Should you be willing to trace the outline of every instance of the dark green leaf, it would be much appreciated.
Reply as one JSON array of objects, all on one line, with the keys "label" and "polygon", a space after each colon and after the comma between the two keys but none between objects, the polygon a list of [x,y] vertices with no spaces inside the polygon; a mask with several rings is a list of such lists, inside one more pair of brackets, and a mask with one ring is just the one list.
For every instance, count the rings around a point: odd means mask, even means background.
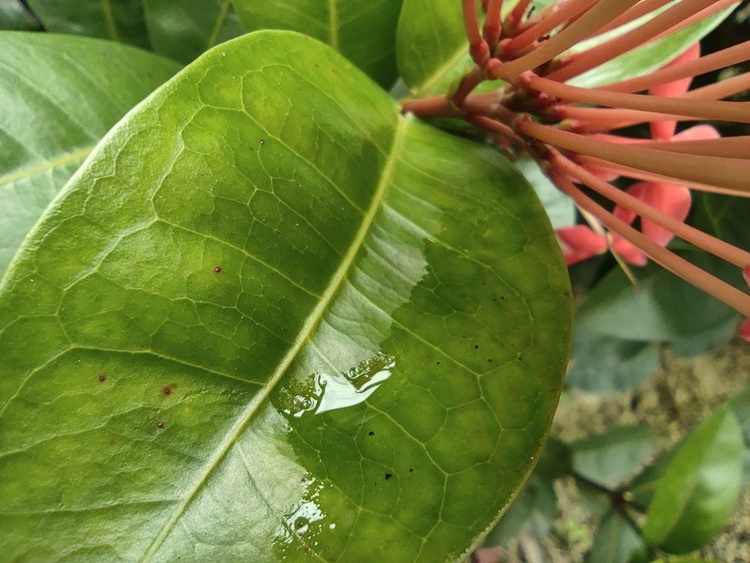
[{"label": "dark green leaf", "polygon": [[573,470],[579,475],[609,488],[614,488],[631,476],[634,472],[652,452],[654,444],[654,433],[646,426],[623,426],[611,429],[601,434],[592,436],[571,444]]},{"label": "dark green leaf", "polygon": [[574,336],[571,354],[572,362],[566,380],[567,386],[593,393],[614,393],[628,390],[641,384],[655,372],[659,363],[659,352],[657,344],[622,339],[588,330],[584,324],[579,324],[574,327]]},{"label": "dark green leaf", "polygon": [[244,32],[230,0],[191,0],[187,2],[174,2],[174,0],[143,0],[143,8],[152,46],[155,51],[174,60],[186,63],[191,61],[208,49],[218,44],[243,34]]},{"label": "dark green leaf", "polygon": [[501,546],[516,538],[524,531],[528,531],[537,537],[543,537],[547,535],[557,514],[557,499],[552,482],[534,473],[524,487],[501,518],[499,522],[488,535],[484,542],[484,546]]},{"label": "dark green leaf", "polygon": [[643,537],[648,545],[657,546],[670,553],[683,554],[699,548],[708,541],[724,527],[736,503],[742,482],[742,435],[734,414],[726,407],[722,407],[695,429],[691,433],[674,456],[656,487],[643,529]]},{"label": "dark green leaf", "polygon": [[747,227],[750,220],[750,199],[744,198],[733,198],[726,195],[703,193],[700,200],[701,208],[706,215],[714,234],[723,240],[742,248],[750,248],[750,231]]},{"label": "dark green leaf", "polygon": [[592,546],[585,559],[586,563],[629,563],[633,555],[643,548],[643,543],[638,532],[633,527],[620,513],[610,509],[602,518]]},{"label": "dark green leaf", "polygon": [[524,487],[503,515],[500,521],[484,540],[486,546],[504,545],[524,530],[529,530],[538,537],[544,537],[548,532],[557,513],[557,502],[553,484],[556,479],[567,474],[570,469],[570,451],[568,446],[560,440],[550,437],[545,446],[544,452],[532,475]]},{"label": "dark green leaf", "polygon": [[278,29],[298,31],[328,44],[340,52],[382,86],[388,88],[393,84],[398,76],[396,65],[396,29],[402,0],[295,0],[291,2],[287,0],[233,0],[235,8],[246,30]]},{"label": "dark green leaf", "polygon": [[[615,269],[594,288],[576,313],[576,330],[634,341],[665,341],[674,343],[680,354],[697,354],[728,341],[736,330],[739,317],[732,309],[693,286],[654,264],[633,271],[639,283],[635,287],[620,269]],[[689,252],[684,256],[697,265],[738,286],[743,284],[739,269],[703,252]]]},{"label": "dark green leaf", "polygon": [[28,0],[28,4],[43,24],[47,31],[90,36],[126,43],[146,48],[150,46],[142,9],[142,0],[107,0],[93,1],[67,0]]},{"label": "dark green leaf", "polygon": [[455,138],[401,114],[396,103],[340,55],[320,43],[291,32],[258,32],[219,46],[193,63],[121,121],[99,146],[35,229],[0,286],[0,499],[0,545],[8,559],[50,559],[61,553],[94,559],[208,560],[335,560],[430,561],[460,558],[476,544],[523,482],[545,438],[559,396],[569,340],[570,307],[566,271],[545,212],[522,177],[492,148]]},{"label": "dark green leaf", "polygon": [[645,511],[652,499],[657,486],[661,478],[679,449],[684,443],[685,437],[670,449],[662,453],[640,473],[635,477],[628,488],[633,503],[640,508]]},{"label": "dark green leaf", "polygon": [[0,277],[25,236],[54,196],[106,132],[130,109],[175,73],[179,67],[172,62],[128,46],[80,37],[39,34],[1,33],[0,38],[0,150]]},{"label": "dark green leaf", "polygon": [[403,0],[396,39],[396,52],[399,72],[414,97],[421,97],[446,92],[451,84],[473,65],[468,52],[468,46],[463,26],[461,3],[453,0]]},{"label": "dark green leaf", "polygon": [[3,0],[0,4],[0,30],[36,31],[40,28],[39,24],[32,15],[19,0]]}]

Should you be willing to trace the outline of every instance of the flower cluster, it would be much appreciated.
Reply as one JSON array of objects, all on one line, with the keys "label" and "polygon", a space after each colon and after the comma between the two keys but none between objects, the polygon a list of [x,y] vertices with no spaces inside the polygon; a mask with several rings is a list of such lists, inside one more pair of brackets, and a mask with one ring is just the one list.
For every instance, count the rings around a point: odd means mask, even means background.
[{"label": "flower cluster", "polygon": [[[567,82],[630,50],[674,33],[735,4],[731,0],[562,0],[535,14],[529,8],[532,0],[521,0],[503,17],[503,0],[483,0],[484,24],[480,27],[475,0],[462,0],[465,27],[474,66],[450,95],[407,101],[402,108],[423,117],[460,116],[488,133],[500,148],[535,159],[558,187],[573,200],[588,224],[558,230],[557,235],[569,265],[610,250],[620,262],[640,266],[650,259],[733,307],[748,319],[741,325],[739,334],[750,341],[750,296],[665,248],[675,236],[738,267],[750,286],[750,253],[685,224],[691,205],[691,189],[750,197],[750,136],[721,137],[711,125],[697,124],[676,133],[678,123],[706,120],[750,123],[750,104],[725,99],[750,87],[750,72],[691,91],[692,77],[750,60],[750,41],[702,57],[697,44],[660,69],[638,77],[593,88],[576,87]],[[631,138],[622,133],[623,128],[646,123],[650,125],[650,139]],[[504,85],[492,93],[471,94],[482,81],[501,79]],[[603,36],[596,46],[571,52],[571,48],[596,36]],[[624,191],[611,183],[619,177],[632,182]],[[597,202],[601,197],[613,203],[608,207]],[[603,35],[620,28],[623,32]],[[633,226],[638,217],[640,229]]]}]

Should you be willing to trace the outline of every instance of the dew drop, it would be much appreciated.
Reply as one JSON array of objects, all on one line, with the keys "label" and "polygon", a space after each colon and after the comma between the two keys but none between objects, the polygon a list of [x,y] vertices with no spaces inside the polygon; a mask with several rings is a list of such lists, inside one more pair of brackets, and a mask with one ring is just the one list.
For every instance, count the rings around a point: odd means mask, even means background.
[{"label": "dew drop", "polygon": [[264,140],[266,139],[260,139],[259,143],[260,145],[264,145],[266,141]]},{"label": "dew drop", "polygon": [[328,528],[332,530],[336,528],[336,524],[335,523],[331,523]]},{"label": "dew drop", "polygon": [[213,273],[217,274],[222,272],[222,268],[220,266],[216,266],[213,270]]},{"label": "dew drop", "polygon": [[106,381],[106,376],[104,375],[99,375],[98,380],[101,384],[102,383]]}]

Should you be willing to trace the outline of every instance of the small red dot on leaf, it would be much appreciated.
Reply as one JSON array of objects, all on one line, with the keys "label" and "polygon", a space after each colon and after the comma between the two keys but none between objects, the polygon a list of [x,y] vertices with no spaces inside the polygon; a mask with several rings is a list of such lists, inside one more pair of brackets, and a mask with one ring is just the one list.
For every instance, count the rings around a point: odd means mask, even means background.
[{"label": "small red dot on leaf", "polygon": [[169,387],[164,387],[162,391],[165,396],[167,396],[171,395],[172,391],[173,390]]},{"label": "small red dot on leaf", "polygon": [[106,376],[104,375],[99,375],[98,380],[98,381],[103,383],[104,382],[106,381]]},{"label": "small red dot on leaf", "polygon": [[213,270],[214,271],[212,272],[217,274],[222,272],[222,268],[220,266],[216,266]]}]

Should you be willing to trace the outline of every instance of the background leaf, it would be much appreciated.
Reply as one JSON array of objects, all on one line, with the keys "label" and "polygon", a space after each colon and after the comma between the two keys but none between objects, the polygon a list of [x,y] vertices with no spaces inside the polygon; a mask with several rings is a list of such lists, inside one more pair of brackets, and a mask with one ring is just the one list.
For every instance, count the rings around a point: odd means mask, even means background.
[{"label": "background leaf", "polygon": [[0,277],[25,236],[52,199],[104,134],[130,109],[175,73],[179,67],[173,63],[152,54],[119,44],[79,37],[48,34],[1,33],[0,38],[0,136],[0,247]]},{"label": "background leaf", "polygon": [[473,65],[468,52],[468,45],[463,27],[461,3],[450,0],[404,0],[399,19],[396,40],[396,52],[399,73],[415,98],[446,92],[451,84]]},{"label": "background leaf", "polygon": [[296,0],[292,2],[285,0],[233,0],[237,12],[246,30],[279,29],[298,31],[327,43],[346,57],[383,87],[388,88],[393,85],[398,75],[395,50],[396,28],[402,0],[372,0],[365,2],[358,0]]},{"label": "background leaf", "polygon": [[0,30],[36,31],[40,28],[39,24],[34,17],[19,0],[5,0],[0,3]]},{"label": "background leaf", "polygon": [[0,544],[9,558],[46,558],[62,552],[90,558],[223,559],[344,560],[427,561],[461,558],[481,537],[528,474],[548,430],[561,387],[569,337],[570,294],[564,265],[543,208],[520,176],[493,148],[460,140],[400,114],[397,103],[330,48],[292,32],[261,32],[219,46],[192,64],[125,118],[105,139],[35,229],[0,287],[0,498]]},{"label": "background leaf", "polygon": [[579,325],[574,327],[574,337],[571,353],[572,361],[566,379],[567,386],[591,393],[615,393],[629,390],[646,381],[658,368],[660,356],[658,346],[652,342],[641,342],[613,337]]},{"label": "background leaf", "polygon": [[174,60],[184,63],[188,63],[213,46],[243,34],[244,30],[241,25],[230,0],[191,0],[187,2],[175,2],[171,0],[143,0],[144,15],[152,46],[155,51]]},{"label": "background leaf", "polygon": [[699,548],[723,528],[736,503],[742,482],[742,436],[734,414],[727,407],[722,407],[695,429],[691,433],[669,463],[656,487],[642,532],[647,545],[658,546],[669,553],[684,554]]},{"label": "background leaf", "polygon": [[145,48],[151,48],[144,19],[141,0],[104,0],[93,2],[82,2],[78,0],[28,0],[29,6],[47,31],[96,37],[126,43]]},{"label": "background leaf", "polygon": [[572,466],[575,473],[601,485],[613,489],[629,478],[653,451],[655,437],[650,428],[643,426],[624,426],[611,429],[601,434],[591,436],[571,444],[572,456]]},{"label": "background leaf", "polygon": [[[591,291],[576,313],[576,331],[584,331],[634,341],[663,341],[673,343],[677,352],[686,355],[698,354],[727,341],[733,336],[739,319],[738,315],[730,308],[654,264],[633,271],[639,284],[635,287],[620,269],[614,269]],[[743,282],[738,269],[702,252],[691,252],[684,256],[697,265],[740,287]],[[694,310],[700,310],[702,315],[695,315]]]},{"label": "background leaf", "polygon": [[618,512],[611,510],[602,517],[591,549],[586,553],[585,561],[592,563],[629,563],[634,554],[643,548],[643,543],[639,534],[628,521]]}]

